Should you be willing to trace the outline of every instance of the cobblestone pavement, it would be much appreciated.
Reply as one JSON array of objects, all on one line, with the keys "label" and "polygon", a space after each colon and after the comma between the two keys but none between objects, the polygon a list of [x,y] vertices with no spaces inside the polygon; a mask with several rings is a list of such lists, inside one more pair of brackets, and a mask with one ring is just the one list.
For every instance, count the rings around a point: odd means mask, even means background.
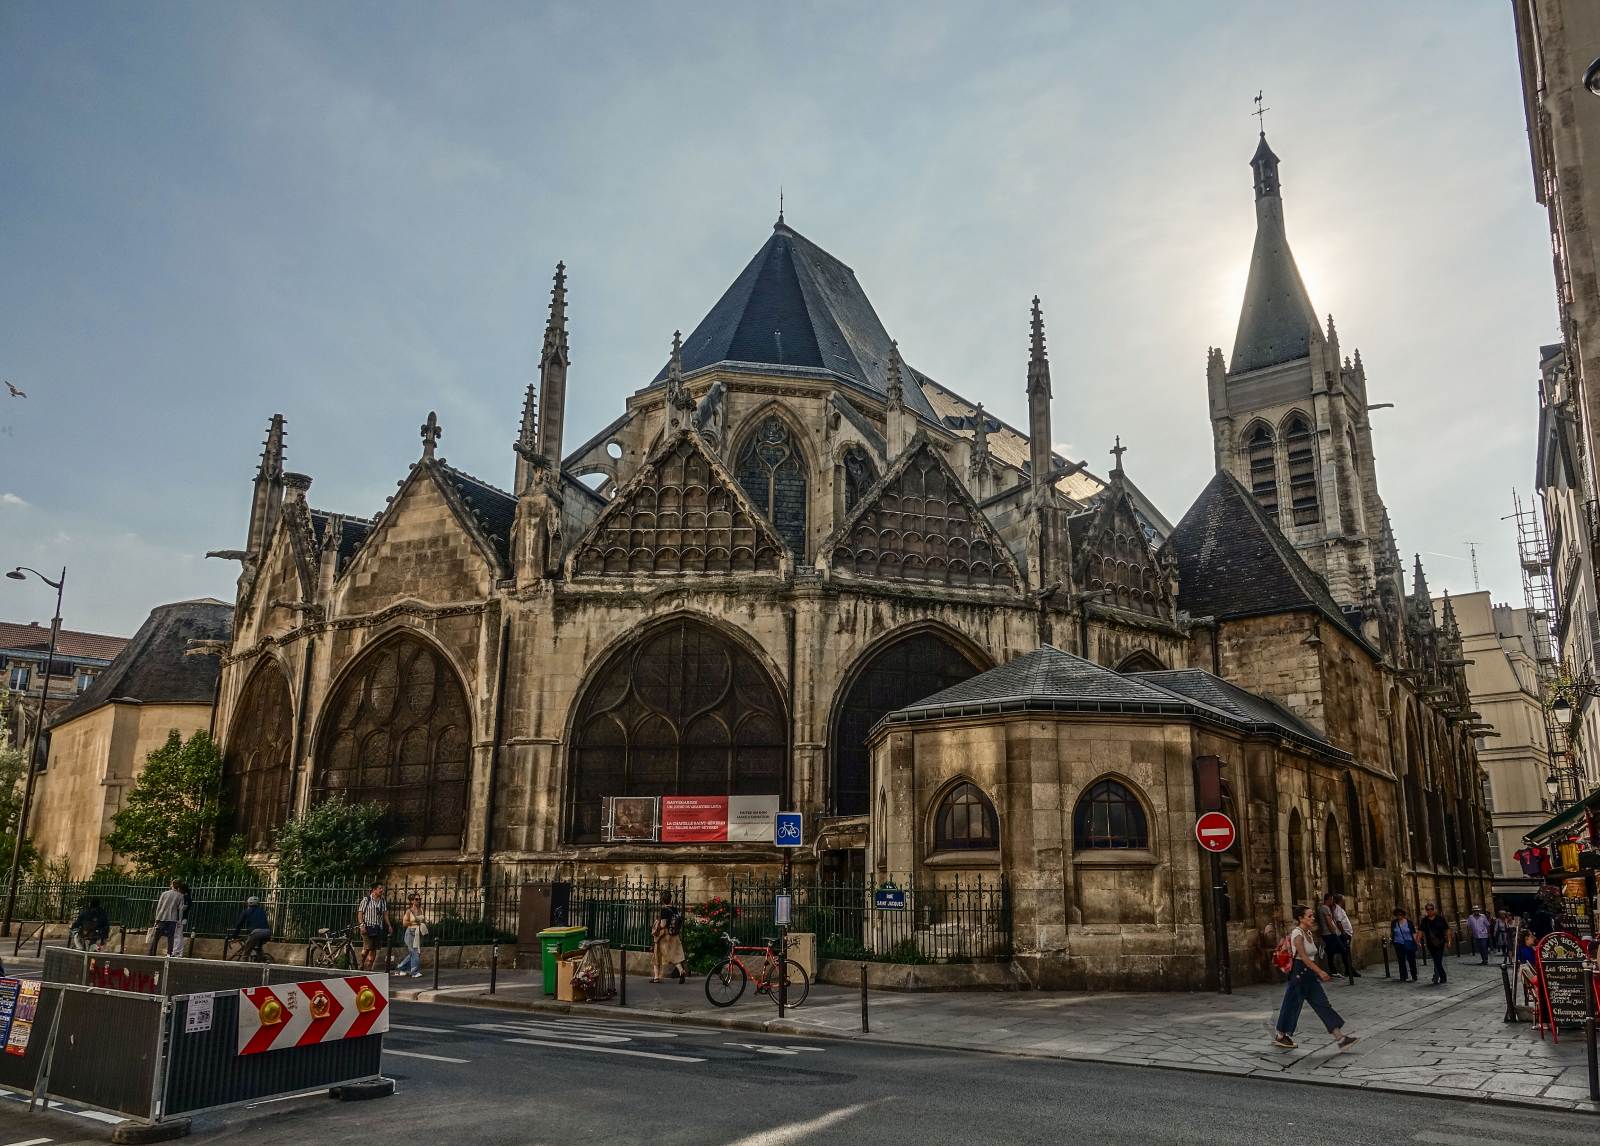
[{"label": "cobblestone pavement", "polygon": [[[1283,988],[1275,983],[1241,987],[1228,997],[1215,994],[1033,992],[873,992],[870,997],[870,1034],[861,1035],[859,991],[816,984],[807,1003],[779,1023],[771,1001],[751,995],[726,1011],[709,1007],[698,977],[683,986],[630,976],[628,1012],[670,1020],[1066,1059],[1146,1065],[1428,1095],[1462,1097],[1597,1112],[1589,1099],[1582,1032],[1568,1032],[1558,1045],[1523,1023],[1506,1025],[1499,965],[1452,959],[1447,985],[1403,984],[1370,969],[1352,984],[1336,979],[1328,986],[1329,999],[1361,1041],[1343,1052],[1334,1047],[1309,1007],[1301,1016],[1297,1051],[1278,1051],[1269,1042]],[[449,972],[437,996],[426,979],[415,989],[396,982],[397,997],[440,1002],[490,1002],[484,972]],[[617,1003],[561,1004],[546,1000],[531,974],[502,975],[495,1004],[568,1010],[615,1009]]]}]

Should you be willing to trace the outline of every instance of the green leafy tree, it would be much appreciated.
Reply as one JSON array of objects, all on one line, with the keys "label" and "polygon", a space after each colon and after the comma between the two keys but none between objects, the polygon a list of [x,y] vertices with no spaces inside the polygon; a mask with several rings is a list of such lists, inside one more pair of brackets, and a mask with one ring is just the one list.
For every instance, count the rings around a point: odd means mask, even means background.
[{"label": "green leafy tree", "polygon": [[145,764],[123,808],[112,817],[113,829],[106,839],[114,851],[143,876],[195,878],[207,874],[220,811],[219,798],[222,770],[221,752],[206,731],[196,731],[186,742],[175,728],[162,746],[147,755]]},{"label": "green leafy tree", "polygon": [[283,883],[303,886],[353,883],[377,876],[393,841],[384,808],[376,803],[349,803],[339,796],[312,806],[303,814],[286,822],[275,835],[279,854],[279,877]]}]

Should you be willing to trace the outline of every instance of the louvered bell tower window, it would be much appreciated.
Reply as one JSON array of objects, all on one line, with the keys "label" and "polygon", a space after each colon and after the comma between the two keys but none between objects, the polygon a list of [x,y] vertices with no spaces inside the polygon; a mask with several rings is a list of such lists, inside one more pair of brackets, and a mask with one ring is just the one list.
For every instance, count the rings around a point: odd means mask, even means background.
[{"label": "louvered bell tower window", "polygon": [[1276,520],[1278,512],[1278,488],[1275,451],[1275,444],[1270,431],[1263,425],[1258,424],[1247,439],[1246,448],[1252,494],[1266,514]]},{"label": "louvered bell tower window", "polygon": [[1296,416],[1289,422],[1286,433],[1286,441],[1293,525],[1314,525],[1320,520],[1313,437],[1305,418]]}]

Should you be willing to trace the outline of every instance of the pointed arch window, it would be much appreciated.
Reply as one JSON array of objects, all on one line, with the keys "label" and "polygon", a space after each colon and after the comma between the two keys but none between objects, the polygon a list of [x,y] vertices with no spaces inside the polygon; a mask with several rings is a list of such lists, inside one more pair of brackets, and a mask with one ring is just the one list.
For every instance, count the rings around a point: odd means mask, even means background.
[{"label": "pointed arch window", "polygon": [[1353,776],[1348,773],[1344,776],[1346,814],[1350,827],[1350,844],[1352,868],[1357,871],[1368,867],[1366,852],[1361,799]]},{"label": "pointed arch window", "polygon": [[333,696],[319,744],[312,803],[340,795],[352,803],[374,802],[388,810],[398,850],[460,850],[464,835],[471,746],[471,724],[465,689],[452,667],[434,647],[408,634],[385,640],[364,655]]},{"label": "pointed arch window", "polygon": [[843,481],[843,506],[846,514],[854,507],[878,480],[877,470],[867,452],[859,446],[851,446],[845,451],[842,459]]},{"label": "pointed arch window", "polygon": [[1335,816],[1331,812],[1326,818],[1324,835],[1326,891],[1340,895],[1346,891],[1346,876],[1344,850],[1341,830]]},{"label": "pointed arch window", "polygon": [[1116,671],[1120,673],[1165,672],[1167,667],[1151,652],[1145,649],[1138,649],[1126,656],[1116,667]]},{"label": "pointed arch window", "polygon": [[1306,877],[1305,846],[1303,821],[1299,809],[1291,810],[1287,837],[1289,889],[1291,899],[1303,904],[1310,902],[1310,887]]},{"label": "pointed arch window", "polygon": [[1130,789],[1119,781],[1105,778],[1091,785],[1078,802],[1074,815],[1074,850],[1131,849],[1146,849],[1149,845],[1147,821],[1142,805]]},{"label": "pointed arch window", "polygon": [[776,414],[768,414],[761,419],[739,453],[736,465],[736,476],[740,485],[797,558],[803,558],[806,551],[808,494],[809,484],[807,467],[788,423]]},{"label": "pointed arch window", "polygon": [[233,836],[241,837],[247,850],[262,851],[271,848],[275,831],[287,816],[293,716],[288,682],[282,670],[269,660],[261,664],[250,677],[241,697],[223,762],[222,791],[224,843]]},{"label": "pointed arch window", "polygon": [[999,847],[998,817],[993,804],[975,784],[963,781],[952,788],[940,802],[934,821],[934,851],[971,850],[993,850]]},{"label": "pointed arch window", "polygon": [[783,792],[787,757],[786,717],[775,685],[755,658],[713,627],[685,617],[654,628],[612,655],[584,691],[579,707],[569,757],[569,839],[576,844],[600,842],[603,797],[675,795],[777,795]]},{"label": "pointed arch window", "polygon": [[1263,424],[1257,423],[1246,437],[1245,448],[1249,471],[1251,491],[1263,511],[1275,520],[1278,514],[1278,485],[1275,442],[1271,431]]},{"label": "pointed arch window", "polygon": [[1293,525],[1315,525],[1320,519],[1313,435],[1308,422],[1302,415],[1296,414],[1290,418],[1285,428],[1285,438]]}]

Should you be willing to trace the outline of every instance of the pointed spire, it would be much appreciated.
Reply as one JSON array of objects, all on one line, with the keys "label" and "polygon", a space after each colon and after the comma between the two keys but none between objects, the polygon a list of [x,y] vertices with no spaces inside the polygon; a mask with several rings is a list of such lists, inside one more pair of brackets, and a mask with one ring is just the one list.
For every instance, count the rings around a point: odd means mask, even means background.
[{"label": "pointed spire", "polygon": [[423,444],[422,459],[434,459],[438,441],[443,432],[439,425],[435,411],[430,411],[420,429]]},{"label": "pointed spire", "polygon": [[974,454],[987,457],[989,453],[988,440],[987,419],[983,405],[980,401],[976,406],[974,417],[974,427],[973,448]]},{"label": "pointed spire", "polygon": [[682,346],[681,331],[675,330],[673,336],[669,369],[669,378],[676,379],[681,384],[683,368]]},{"label": "pointed spire", "polygon": [[1442,627],[1447,638],[1453,641],[1459,641],[1460,635],[1459,627],[1449,592],[1446,590],[1443,597],[1442,616]]},{"label": "pointed spire", "polygon": [[1327,316],[1326,339],[1330,344],[1336,342],[1337,338],[1335,323],[1333,315],[1330,312]]},{"label": "pointed spire", "polygon": [[1280,161],[1267,142],[1263,130],[1260,134],[1257,148],[1250,162],[1254,175],[1256,197],[1258,202],[1264,198],[1276,198],[1280,195],[1278,171]]},{"label": "pointed spire", "polygon": [[517,444],[519,455],[536,451],[537,445],[537,387],[531,381],[526,388]]},{"label": "pointed spire", "polygon": [[1308,357],[1312,338],[1322,339],[1322,328],[1296,265],[1286,235],[1278,178],[1278,159],[1262,137],[1251,163],[1255,181],[1257,228],[1241,313],[1230,363],[1234,375]]},{"label": "pointed spire", "polygon": [[1040,389],[1047,398],[1051,393],[1051,383],[1045,343],[1044,326],[1039,298],[1035,295],[1032,300],[1031,321],[1030,355],[1028,375],[1028,392],[1032,394]]},{"label": "pointed spire", "polygon": [[682,353],[681,332],[675,329],[669,363],[666,393],[668,428],[674,431],[691,424],[696,403],[682,380]]},{"label": "pointed spire", "polygon": [[886,386],[886,392],[891,405],[903,405],[904,395],[902,376],[902,362],[898,349],[897,341],[891,339],[891,345],[887,369]]},{"label": "pointed spire", "polygon": [[281,478],[284,472],[284,432],[285,420],[282,414],[273,414],[270,420],[258,471],[258,479],[276,480]]},{"label": "pointed spire", "polygon": [[1052,387],[1045,345],[1044,325],[1039,297],[1033,296],[1031,310],[1030,355],[1027,378],[1027,393],[1029,413],[1029,456],[1030,480],[1036,495],[1042,497],[1052,468],[1051,419],[1050,407]]},{"label": "pointed spire", "polygon": [[1416,554],[1414,561],[1412,596],[1420,602],[1427,602],[1431,600],[1423,565],[1420,558],[1420,554]]},{"label": "pointed spire", "polygon": [[[539,400],[537,425],[534,432],[534,453],[559,469],[561,462],[561,429],[566,420],[567,400],[567,368],[571,360],[567,350],[567,263],[557,263],[554,285],[550,289],[550,315],[544,326],[544,347],[539,354]],[[526,428],[528,417],[526,407],[523,412],[523,423]]]}]

